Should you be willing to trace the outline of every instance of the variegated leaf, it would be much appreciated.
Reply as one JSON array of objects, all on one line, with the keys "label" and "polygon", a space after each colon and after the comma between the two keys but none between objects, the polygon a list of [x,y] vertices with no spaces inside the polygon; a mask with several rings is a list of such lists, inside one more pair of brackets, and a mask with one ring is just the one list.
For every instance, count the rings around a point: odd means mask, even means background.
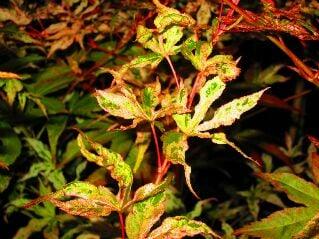
[{"label": "variegated leaf", "polygon": [[124,162],[120,154],[117,153],[105,148],[100,144],[93,142],[87,138],[86,138],[89,142],[91,147],[96,151],[96,154],[90,152],[86,147],[83,141],[83,138],[81,134],[79,134],[77,139],[80,150],[83,156],[87,158],[87,160],[95,163],[100,166],[104,167],[111,172],[111,176],[118,181],[120,189],[124,193],[124,197],[128,196],[133,180],[133,174],[131,169],[129,165]]},{"label": "variegated leaf", "polygon": [[74,182],[67,185],[62,189],[53,193],[39,198],[32,201],[25,206],[28,207],[32,206],[41,202],[50,201],[58,207],[69,214],[82,216],[87,217],[92,217],[105,216],[109,215],[113,211],[120,211],[120,205],[115,196],[110,190],[106,188],[101,186],[97,187],[89,183],[83,182]]},{"label": "variegated leaf", "polygon": [[195,129],[198,131],[205,131],[217,128],[221,126],[228,126],[234,123],[236,119],[239,119],[242,114],[251,109],[255,106],[262,95],[267,89],[265,89],[258,92],[239,98],[232,101],[222,106],[216,110],[212,119],[201,124]]},{"label": "variegated leaf", "polygon": [[124,118],[125,119],[132,119],[139,118],[143,117],[143,113],[142,113],[138,104],[137,101],[136,101],[121,94],[117,94],[110,92],[101,90],[97,90],[95,96],[101,108],[112,115]]},{"label": "variegated leaf", "polygon": [[190,236],[202,235],[206,237],[207,238],[221,238],[219,235],[214,232],[205,224],[201,222],[189,219],[189,218],[181,216],[176,216],[178,217],[173,217],[167,218],[163,221],[162,225],[151,232],[147,238],[148,239],[164,239],[168,238],[173,239],[179,239],[184,237],[187,236],[192,237]]},{"label": "variegated leaf", "polygon": [[165,203],[166,197],[164,192],[162,192],[150,197],[145,200],[135,203],[132,207],[131,211],[126,218],[125,224],[126,226],[126,233],[129,239],[142,239],[146,238],[147,234],[148,234],[152,227],[158,220],[165,210]]},{"label": "variegated leaf", "polygon": [[193,189],[191,183],[190,179],[191,171],[191,167],[186,163],[185,158],[185,152],[187,151],[188,147],[187,141],[187,137],[185,134],[178,132],[172,131],[168,131],[162,136],[163,146],[163,153],[166,159],[172,163],[175,164],[179,164],[183,166],[184,167],[185,175],[186,182],[190,190],[194,195],[195,197],[199,198],[198,196]]}]

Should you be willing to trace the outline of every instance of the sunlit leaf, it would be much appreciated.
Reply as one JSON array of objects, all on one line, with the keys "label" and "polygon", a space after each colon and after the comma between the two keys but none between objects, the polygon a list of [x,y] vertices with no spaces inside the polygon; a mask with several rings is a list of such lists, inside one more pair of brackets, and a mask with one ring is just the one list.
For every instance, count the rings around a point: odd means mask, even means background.
[{"label": "sunlit leaf", "polygon": [[200,91],[200,99],[199,103],[195,106],[195,111],[191,121],[191,128],[194,129],[198,130],[197,125],[203,120],[205,116],[207,111],[213,102],[219,98],[223,92],[226,86],[224,82],[217,76],[212,79],[207,81],[204,86]]},{"label": "sunlit leaf", "polygon": [[318,237],[319,231],[319,211],[305,226],[297,235],[294,235],[293,239],[309,239],[314,238],[314,239]]},{"label": "sunlit leaf", "polygon": [[165,5],[161,4],[159,0],[153,0],[153,2],[156,6],[158,14],[154,21],[155,26],[159,29],[160,33],[161,32],[168,26],[173,25],[177,25],[187,27],[185,26],[189,27],[195,24],[195,20],[189,15],[180,13],[178,10],[171,8],[165,6]]},{"label": "sunlit leaf", "polygon": [[111,172],[111,176],[116,180],[117,180],[119,184],[120,190],[123,190],[124,197],[128,196],[132,183],[133,179],[133,175],[130,166],[123,161],[121,155],[103,147],[102,145],[95,142],[89,141],[90,145],[96,152],[96,154],[90,152],[86,147],[83,141],[83,137],[79,133],[78,138],[78,144],[83,155],[87,160],[95,163],[100,166],[104,167]]},{"label": "sunlit leaf", "polygon": [[200,7],[196,15],[197,24],[202,25],[208,24],[211,17],[211,6],[209,2],[205,0],[201,2]]},{"label": "sunlit leaf", "polygon": [[47,201],[51,202],[58,207],[69,214],[82,216],[87,217],[92,217],[105,216],[109,215],[112,211],[116,211],[120,210],[120,206],[118,201],[114,194],[110,190],[106,188],[101,186],[97,187],[89,183],[83,182],[74,182],[67,185],[62,189],[53,193],[39,198],[32,201],[25,206],[30,207],[41,202]]},{"label": "sunlit leaf", "polygon": [[4,72],[0,71],[0,78],[16,79],[18,79],[22,78],[18,75],[14,73],[8,72]]},{"label": "sunlit leaf", "polygon": [[201,124],[196,128],[196,130],[201,131],[205,131],[217,128],[221,126],[228,126],[234,123],[236,119],[239,119],[242,114],[251,109],[255,106],[262,95],[267,88],[256,93],[239,98],[232,101],[222,106],[216,110],[212,119]]},{"label": "sunlit leaf", "polygon": [[184,167],[185,175],[186,182],[190,190],[194,195],[195,197],[199,198],[195,192],[192,187],[190,178],[191,172],[191,167],[186,163],[185,158],[185,152],[187,151],[188,147],[187,138],[185,134],[178,132],[172,131],[168,131],[162,136],[163,146],[163,153],[165,157],[165,159],[169,161],[174,164],[179,164],[183,166]]},{"label": "sunlit leaf", "polygon": [[188,236],[192,237],[190,236],[202,235],[206,237],[207,238],[222,238],[219,236],[210,229],[207,225],[203,223],[198,221],[192,220],[186,217],[179,216],[177,217],[167,218],[163,221],[162,225],[151,232],[147,238],[148,239],[163,239],[167,238],[174,239],[179,239]]},{"label": "sunlit leaf", "polygon": [[126,228],[126,232],[129,239],[145,239],[150,230],[152,226],[156,223],[165,210],[165,193],[161,192],[154,196],[150,197],[143,201],[141,201],[133,205],[131,210],[127,217],[125,222]]},{"label": "sunlit leaf", "polygon": [[297,233],[303,229],[308,221],[315,216],[316,212],[314,209],[310,208],[301,207],[299,208],[288,208],[281,211],[276,212],[272,214],[268,217],[260,221],[255,222],[240,229],[235,231],[235,235],[243,234],[252,236],[256,237],[260,237],[264,239],[272,239],[276,238],[285,239],[291,239]]},{"label": "sunlit leaf", "polygon": [[319,209],[319,188],[314,185],[313,183],[305,181],[305,180],[299,177],[289,173],[267,173],[261,175],[263,179],[268,181],[274,185],[277,189],[285,192],[289,198],[291,200],[297,203],[303,204],[307,206]]},{"label": "sunlit leaf", "polygon": [[124,118],[125,119],[132,119],[136,118],[143,117],[143,114],[142,114],[137,102],[123,95],[110,92],[106,91],[98,90],[96,92],[96,98],[101,108],[103,109],[112,115]]}]

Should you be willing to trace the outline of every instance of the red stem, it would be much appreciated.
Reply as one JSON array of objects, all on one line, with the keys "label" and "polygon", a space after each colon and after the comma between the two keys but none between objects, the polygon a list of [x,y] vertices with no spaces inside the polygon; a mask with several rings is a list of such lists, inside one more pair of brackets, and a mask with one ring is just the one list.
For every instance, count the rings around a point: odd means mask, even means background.
[{"label": "red stem", "polygon": [[122,239],[125,239],[125,225],[124,221],[123,214],[119,212],[118,215],[119,215],[119,219],[121,226],[121,231]]},{"label": "red stem", "polygon": [[156,149],[157,157],[157,167],[158,167],[157,169],[159,175],[160,172],[162,167],[161,156],[158,140],[156,130],[153,123],[151,123],[151,127],[152,133],[153,136]]},{"label": "red stem", "polygon": [[177,87],[178,88],[180,88],[180,86],[176,72],[172,63],[169,57],[170,56],[166,56],[165,58],[169,64],[170,67],[174,77]]}]

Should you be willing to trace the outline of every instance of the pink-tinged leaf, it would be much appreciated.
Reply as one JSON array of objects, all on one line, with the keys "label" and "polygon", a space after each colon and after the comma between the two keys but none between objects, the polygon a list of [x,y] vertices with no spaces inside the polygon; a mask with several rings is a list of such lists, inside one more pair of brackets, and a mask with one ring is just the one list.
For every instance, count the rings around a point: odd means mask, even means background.
[{"label": "pink-tinged leaf", "polygon": [[195,129],[198,131],[205,131],[217,128],[221,126],[228,126],[234,123],[236,119],[239,119],[242,114],[256,106],[258,101],[262,95],[267,89],[265,89],[258,92],[239,98],[232,101],[224,105],[217,109],[212,119],[201,124]]},{"label": "pink-tinged leaf", "polygon": [[317,137],[312,136],[308,136],[308,138],[318,149],[319,147],[319,139],[315,138]]},{"label": "pink-tinged leaf", "polygon": [[276,212],[272,214],[268,217],[260,221],[253,223],[235,231],[235,235],[239,235],[243,234],[264,239],[292,239],[294,235],[301,231],[305,226],[310,219],[316,214],[316,210],[312,208],[301,207],[299,208],[288,208],[281,211]]},{"label": "pink-tinged leaf", "polygon": [[168,238],[173,239],[179,239],[187,236],[192,237],[190,236],[202,235],[206,237],[207,238],[221,238],[219,235],[214,232],[205,224],[201,222],[189,219],[189,218],[181,216],[176,216],[178,217],[173,217],[167,218],[163,221],[162,225],[151,232],[147,239],[164,239]]},{"label": "pink-tinged leaf", "polygon": [[89,183],[83,182],[74,182],[67,185],[62,189],[51,194],[41,197],[30,202],[24,207],[31,207],[38,203],[47,201],[51,202],[62,210],[69,214],[87,217],[94,217],[105,216],[109,215],[113,211],[120,211],[120,204],[114,194],[110,190],[106,188],[101,186],[97,187]]},{"label": "pink-tinged leaf", "polygon": [[126,228],[126,233],[129,239],[145,239],[152,227],[159,219],[165,210],[165,205],[166,197],[164,192],[163,192],[151,197],[150,197],[145,200],[138,202],[133,205],[131,210],[127,217],[125,222]]},{"label": "pink-tinged leaf", "polygon": [[286,193],[289,199],[297,203],[303,204],[307,206],[319,209],[319,188],[314,185],[313,183],[305,181],[305,180],[293,174],[287,173],[268,173],[264,174],[260,174],[261,177],[269,182],[277,189]]}]

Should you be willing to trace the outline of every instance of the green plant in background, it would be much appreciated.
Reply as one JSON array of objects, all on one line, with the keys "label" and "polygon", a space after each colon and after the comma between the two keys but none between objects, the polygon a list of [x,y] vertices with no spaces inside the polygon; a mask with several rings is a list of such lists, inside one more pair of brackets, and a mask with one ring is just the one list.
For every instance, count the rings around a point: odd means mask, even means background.
[{"label": "green plant in background", "polygon": [[[15,229],[14,239],[34,237],[71,239],[102,238],[181,238],[201,235],[207,238],[246,238],[250,236],[264,238],[316,238],[318,234],[318,187],[298,176],[305,176],[318,183],[318,157],[315,146],[318,141],[315,137],[309,137],[312,143],[305,158],[303,134],[296,125],[302,121],[302,102],[299,98],[309,93],[303,82],[296,83],[294,95],[283,99],[271,94],[268,86],[291,82],[292,77],[280,74],[288,68],[287,63],[273,62],[266,66],[257,60],[248,70],[238,66],[239,60],[235,60],[237,44],[245,41],[245,36],[234,37],[231,32],[246,32],[246,40],[251,40],[249,32],[262,35],[286,54],[294,65],[288,67],[313,85],[318,85],[318,75],[312,53],[306,64],[289,48],[279,34],[284,33],[305,41],[318,41],[315,16],[317,4],[313,1],[299,3],[265,0],[247,3],[234,0],[225,0],[218,3],[202,0],[185,2],[176,0],[174,8],[168,7],[173,1],[136,1],[72,0],[31,2],[10,0],[10,4],[0,4],[0,45],[6,60],[0,62],[0,189],[4,220],[9,222],[14,214],[23,215],[26,225]],[[191,177],[199,170],[216,168],[227,176],[227,170],[217,163],[224,160],[207,160],[210,156],[202,150],[207,144],[197,147],[194,142],[214,143],[212,153],[217,159],[224,146],[230,146],[248,161],[244,161],[259,178],[253,180],[247,175],[240,175],[242,181],[250,180],[248,190],[221,182],[221,194],[226,192],[228,199],[216,202],[213,198],[199,200],[191,211],[181,185],[185,180],[189,192],[198,200],[204,192],[201,185],[192,186]],[[256,106],[258,102],[292,112],[292,123],[285,139],[286,147],[280,147],[275,140],[267,140],[268,133],[253,129],[238,129],[239,123],[234,124],[243,114]],[[276,190],[285,192],[290,200],[304,206],[292,207]],[[230,93],[235,90],[255,92],[235,99]],[[234,139],[242,145],[252,146],[249,155],[230,139]],[[273,207],[283,209],[258,222],[258,219],[274,212]],[[206,180],[203,184],[219,187],[219,183]],[[280,159],[286,166],[279,168],[274,159]],[[235,81],[244,70],[244,82]],[[263,108],[246,117],[262,112],[267,109]],[[180,177],[179,167],[183,168],[184,177]],[[255,153],[256,148],[265,154]],[[54,205],[66,213],[56,210]]]}]

